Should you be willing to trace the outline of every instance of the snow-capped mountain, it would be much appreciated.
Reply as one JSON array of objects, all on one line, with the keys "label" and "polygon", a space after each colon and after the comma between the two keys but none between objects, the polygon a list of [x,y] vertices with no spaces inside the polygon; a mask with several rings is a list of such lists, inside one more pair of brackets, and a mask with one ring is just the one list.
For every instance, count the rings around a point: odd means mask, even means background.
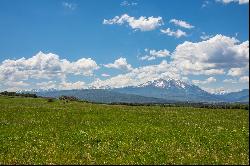
[{"label": "snow-capped mountain", "polygon": [[146,82],[137,86],[133,86],[122,88],[117,88],[112,90],[118,92],[122,93],[139,95],[143,96],[161,98],[173,101],[219,101],[220,99],[216,97],[216,96],[205,91],[195,85],[187,83],[183,81],[175,79],[156,79],[158,80],[154,80]]},{"label": "snow-capped mountain", "polygon": [[158,79],[156,80],[148,81],[148,82],[138,85],[138,87],[144,87],[151,86],[159,88],[163,88],[167,89],[173,87],[179,88],[180,89],[184,89],[187,85],[188,84],[184,82],[179,80],[173,79],[165,79],[167,80],[162,79]]}]

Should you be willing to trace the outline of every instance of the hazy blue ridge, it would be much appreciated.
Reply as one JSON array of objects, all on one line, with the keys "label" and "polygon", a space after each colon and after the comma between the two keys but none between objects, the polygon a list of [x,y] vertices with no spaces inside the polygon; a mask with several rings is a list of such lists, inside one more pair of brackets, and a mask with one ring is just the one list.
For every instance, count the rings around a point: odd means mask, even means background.
[{"label": "hazy blue ridge", "polygon": [[249,89],[245,89],[241,91],[237,92],[233,92],[224,94],[212,94],[203,90],[199,87],[195,85],[183,82],[184,81],[170,79],[168,80],[159,79],[136,86],[132,86],[120,88],[98,89],[89,89],[67,90],[56,90],[54,89],[45,91],[43,90],[35,90],[30,92],[35,93],[40,96],[47,97],[53,97],[57,98],[63,95],[68,96],[74,96],[80,99],[89,101],[93,102],[108,103],[113,103],[117,102],[126,103],[163,103],[186,102],[236,102],[249,103]]}]

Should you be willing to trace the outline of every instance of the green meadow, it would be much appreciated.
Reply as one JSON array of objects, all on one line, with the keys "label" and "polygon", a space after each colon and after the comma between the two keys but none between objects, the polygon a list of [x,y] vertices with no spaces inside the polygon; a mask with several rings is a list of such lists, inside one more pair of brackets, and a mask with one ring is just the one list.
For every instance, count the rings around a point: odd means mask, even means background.
[{"label": "green meadow", "polygon": [[237,109],[213,109],[182,107],[140,106],[110,105],[87,103],[83,102],[71,101],[67,103],[62,101],[56,100],[48,103],[48,99],[38,98],[6,97],[0,95],[0,164],[114,164],[215,164],[249,164],[249,111]]}]

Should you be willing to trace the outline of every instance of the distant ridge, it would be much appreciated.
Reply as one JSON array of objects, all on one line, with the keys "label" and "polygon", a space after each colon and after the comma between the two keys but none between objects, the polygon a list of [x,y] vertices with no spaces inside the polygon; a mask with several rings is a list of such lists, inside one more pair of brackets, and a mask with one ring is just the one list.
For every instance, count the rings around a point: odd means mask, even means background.
[{"label": "distant ridge", "polygon": [[84,89],[80,90],[67,90],[55,91],[45,92],[41,92],[35,93],[39,96],[46,97],[52,97],[57,98],[64,95],[69,96],[73,96],[78,98],[84,100],[92,102],[105,103],[169,103],[173,102],[172,103],[175,101],[169,101],[165,99],[160,99],[158,98],[141,96],[137,95],[125,94],[120,93],[102,89]]}]

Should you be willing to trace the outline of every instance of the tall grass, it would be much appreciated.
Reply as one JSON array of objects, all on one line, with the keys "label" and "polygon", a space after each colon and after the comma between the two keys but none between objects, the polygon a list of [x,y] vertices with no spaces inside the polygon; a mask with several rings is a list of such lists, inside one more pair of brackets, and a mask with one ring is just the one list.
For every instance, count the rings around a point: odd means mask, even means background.
[{"label": "tall grass", "polygon": [[217,164],[249,164],[249,112],[245,110],[208,109],[184,107],[135,106],[108,105],[102,104],[95,104],[80,102],[65,102],[57,100],[48,103],[47,99],[35,98],[19,98],[0,97],[0,164]]}]

